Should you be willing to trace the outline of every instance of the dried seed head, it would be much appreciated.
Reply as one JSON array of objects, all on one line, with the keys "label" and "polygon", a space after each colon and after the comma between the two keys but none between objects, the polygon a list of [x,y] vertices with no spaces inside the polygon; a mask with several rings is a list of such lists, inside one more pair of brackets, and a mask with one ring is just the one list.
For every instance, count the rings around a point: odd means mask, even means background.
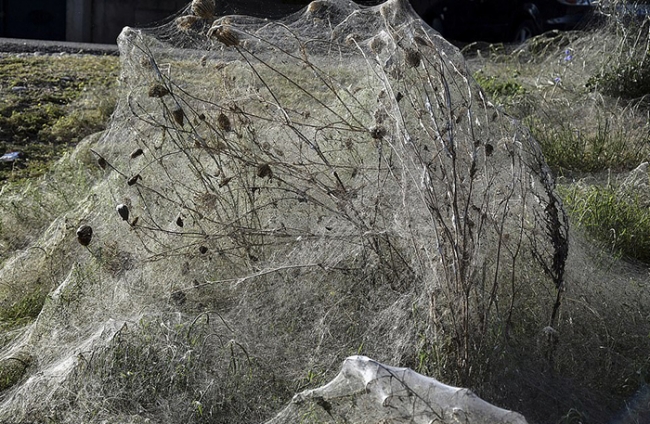
[{"label": "dried seed head", "polygon": [[272,170],[269,164],[265,163],[258,166],[257,171],[257,176],[261,178],[266,178],[264,177],[272,178],[273,174]]},{"label": "dried seed head", "polygon": [[220,129],[224,130],[225,131],[231,131],[231,124],[230,120],[225,114],[221,113],[220,113],[217,119],[217,123]]},{"label": "dried seed head", "polygon": [[235,46],[239,45],[240,41],[239,37],[230,25],[219,24],[212,27],[208,32],[208,37],[213,37],[228,47]]},{"label": "dried seed head", "polygon": [[138,174],[136,174],[136,175],[128,179],[127,182],[128,185],[131,186],[137,183],[140,178],[141,180],[141,176]]},{"label": "dried seed head", "polygon": [[327,9],[327,5],[325,2],[321,1],[313,1],[308,5],[307,12],[310,13],[316,13],[322,10],[326,10]]},{"label": "dried seed head", "polygon": [[181,126],[185,125],[184,124],[184,119],[185,115],[183,109],[179,106],[177,106],[171,111],[174,121]]},{"label": "dried seed head", "polygon": [[76,234],[77,240],[82,246],[88,246],[90,243],[92,239],[93,231],[91,227],[87,225],[82,225],[76,230]]},{"label": "dried seed head", "polygon": [[370,133],[373,139],[380,139],[384,137],[387,133],[386,129],[384,127],[380,126],[375,126],[377,127],[373,127],[370,131]]},{"label": "dried seed head", "polygon": [[384,40],[377,36],[370,41],[369,46],[372,52],[376,54],[380,53],[383,49],[385,47],[385,43]]},{"label": "dried seed head", "polygon": [[138,157],[142,155],[143,154],[143,150],[140,148],[139,148],[135,150],[130,154],[130,158],[133,159]]},{"label": "dried seed head", "polygon": [[357,44],[357,40],[362,38],[358,34],[352,33],[354,34],[349,34],[345,39],[345,43],[349,45],[355,45]]},{"label": "dried seed head", "polygon": [[184,32],[191,30],[194,24],[200,20],[199,16],[188,15],[184,16],[181,16],[176,19],[175,22],[177,29]]},{"label": "dried seed head", "polygon": [[119,204],[118,206],[117,204],[116,210],[120,216],[124,221],[128,221],[129,215],[129,211],[128,207],[124,204]]},{"label": "dried seed head", "polygon": [[225,186],[231,181],[233,177],[224,177],[218,184],[220,188]]},{"label": "dried seed head", "polygon": [[420,52],[416,50],[411,48],[407,48],[405,51],[405,61],[407,65],[407,66],[412,67],[414,68],[419,66],[421,62],[421,56]]},{"label": "dried seed head", "polygon": [[200,18],[208,20],[214,18],[215,8],[215,0],[193,0],[191,6],[192,12]]},{"label": "dried seed head", "polygon": [[163,85],[159,83],[154,83],[149,87],[148,94],[149,97],[161,98],[169,94],[169,90]]},{"label": "dried seed head", "polygon": [[179,215],[175,221],[177,226],[182,227],[184,226],[184,222],[183,221],[182,216]]},{"label": "dried seed head", "polygon": [[107,165],[107,161],[102,157],[98,157],[97,161],[98,167],[99,165],[101,169],[106,169]]},{"label": "dried seed head", "polygon": [[486,144],[485,146],[485,150],[486,156],[491,156],[494,150],[494,147],[490,144]]},{"label": "dried seed head", "polygon": [[433,47],[433,44],[429,39],[425,38],[427,36],[423,35],[415,35],[413,39],[417,44],[422,46]]},{"label": "dried seed head", "polygon": [[202,255],[203,254],[207,253],[208,249],[206,246],[201,246],[199,247],[199,251]]}]

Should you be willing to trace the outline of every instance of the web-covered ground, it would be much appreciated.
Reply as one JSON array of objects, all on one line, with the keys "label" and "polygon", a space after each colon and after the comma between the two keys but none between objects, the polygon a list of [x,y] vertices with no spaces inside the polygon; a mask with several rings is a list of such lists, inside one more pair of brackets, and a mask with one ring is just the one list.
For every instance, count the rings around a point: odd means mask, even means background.
[{"label": "web-covered ground", "polygon": [[[233,15],[214,19],[209,2],[194,2],[170,24],[151,30],[125,29],[118,40],[122,64],[120,103],[106,132],[83,143],[69,160],[100,173],[65,201],[75,203],[24,251],[5,264],[0,281],[16,293],[26,279],[50,281],[53,288],[40,315],[7,343],[2,356],[21,364],[0,399],[0,418],[28,421],[89,422],[116,420],[123,422],[248,422],[268,419],[298,391],[333,378],[345,356],[361,353],[388,364],[407,366],[452,384],[473,386],[494,399],[508,399],[507,383],[522,374],[553,377],[569,235],[564,214],[539,147],[523,127],[491,105],[468,74],[461,54],[421,21],[405,1],[393,0],[368,9],[343,0],[313,2],[303,11],[277,22]],[[75,231],[83,225],[85,229],[78,244]]]}]

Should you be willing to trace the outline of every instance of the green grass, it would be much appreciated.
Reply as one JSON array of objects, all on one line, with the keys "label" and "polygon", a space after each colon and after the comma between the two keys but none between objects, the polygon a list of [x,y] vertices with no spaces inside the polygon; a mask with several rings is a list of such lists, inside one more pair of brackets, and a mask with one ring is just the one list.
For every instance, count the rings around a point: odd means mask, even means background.
[{"label": "green grass", "polygon": [[0,310],[0,324],[20,325],[22,323],[30,321],[36,318],[40,312],[44,303],[47,293],[41,286],[34,288],[23,294],[25,295],[12,304]]},{"label": "green grass", "polygon": [[635,135],[624,127],[608,119],[600,120],[595,118],[586,125],[575,124],[575,122],[531,117],[525,120],[533,135],[541,145],[545,157],[550,166],[560,175],[574,172],[585,173],[609,170],[624,171],[635,167],[647,157],[648,151],[648,142],[643,136]]},{"label": "green grass", "polygon": [[594,90],[598,90],[612,96],[619,96],[625,99],[636,99],[644,97],[650,93],[650,68],[647,57],[640,58],[632,58],[590,78],[587,84],[588,88]]},{"label": "green grass", "polygon": [[[2,197],[0,227],[0,264],[15,251],[22,249],[58,214],[70,209],[72,201],[87,184],[94,166],[76,162],[54,169],[54,163],[66,153],[72,151],[81,140],[91,134],[104,129],[115,106],[119,58],[111,56],[67,56],[8,56],[0,58],[0,155],[12,151],[23,152],[25,159],[15,164],[0,163],[0,180]],[[34,320],[41,310],[50,286],[34,279],[27,284],[14,284],[4,287],[1,292],[10,291],[14,294],[0,307],[0,329],[7,330],[22,326]],[[77,156],[84,159],[90,154]],[[39,178],[49,173],[49,178]]]},{"label": "green grass", "polygon": [[115,91],[119,64],[116,56],[81,56],[67,55],[63,56],[49,56],[6,57],[0,58],[0,154],[15,151],[23,152],[26,160],[13,166],[9,164],[0,164],[0,180],[15,180],[37,177],[47,172],[51,162],[59,158],[87,135],[104,129],[107,121],[115,106],[116,98]]},{"label": "green grass", "polygon": [[596,185],[589,185],[585,186],[576,184],[569,187],[562,187],[561,192],[572,219],[576,223],[595,239],[603,243],[617,253],[623,256],[650,263],[650,206],[643,201],[636,189],[629,190],[609,184],[604,186]]},{"label": "green grass", "polygon": [[481,69],[473,74],[475,79],[485,92],[489,94],[491,97],[510,102],[515,98],[523,96],[526,94],[526,90],[516,79],[517,75],[516,72],[511,76],[486,75]]}]

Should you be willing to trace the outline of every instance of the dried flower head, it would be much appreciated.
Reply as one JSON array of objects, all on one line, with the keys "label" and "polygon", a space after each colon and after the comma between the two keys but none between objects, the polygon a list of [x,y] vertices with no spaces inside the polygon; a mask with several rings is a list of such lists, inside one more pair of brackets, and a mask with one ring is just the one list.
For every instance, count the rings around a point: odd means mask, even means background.
[{"label": "dried flower head", "polygon": [[369,46],[372,52],[376,54],[380,53],[384,48],[385,47],[385,43],[383,39],[378,36],[376,36],[370,41]]},{"label": "dried flower head", "polygon": [[318,1],[311,2],[308,6],[307,11],[309,13],[316,13],[327,8],[327,4],[325,2],[316,0]]},{"label": "dried flower head", "polygon": [[348,35],[347,35],[345,39],[345,43],[349,45],[353,45],[357,44],[357,40],[363,38],[358,35],[360,34],[353,33]]},{"label": "dried flower head", "polygon": [[197,16],[203,19],[208,20],[214,18],[215,8],[215,0],[193,0],[191,6],[192,12]]},{"label": "dried flower head", "polygon": [[124,221],[128,221],[129,215],[129,211],[128,207],[124,204],[121,204],[117,205],[116,210],[120,216]]},{"label": "dried flower head", "polygon": [[130,154],[130,158],[132,159],[136,158],[140,156],[144,153],[142,149],[140,148],[139,148],[135,150]]},{"label": "dried flower head", "polygon": [[257,176],[261,178],[272,178],[273,174],[272,170],[269,164],[265,163],[258,166],[257,171]]},{"label": "dried flower head", "polygon": [[411,48],[407,48],[406,50],[405,48],[405,61],[407,65],[407,66],[412,67],[414,68],[419,66],[421,62],[421,56],[420,52],[416,50]]},{"label": "dried flower head", "polygon": [[229,182],[234,178],[232,177],[225,177],[223,178],[222,178],[218,185],[220,188],[225,186],[229,184]]},{"label": "dried flower head", "polygon": [[137,183],[141,178],[142,177],[138,174],[136,174],[128,179],[127,182],[128,185],[131,186]]},{"label": "dried flower head", "polygon": [[149,97],[161,98],[169,94],[169,90],[163,85],[159,83],[154,83],[149,87],[148,94]]},{"label": "dried flower head", "polygon": [[237,46],[240,42],[239,36],[237,34],[230,25],[218,24],[210,28],[208,32],[208,37],[214,37],[223,44],[228,47]]},{"label": "dried flower head", "polygon": [[225,114],[221,113],[220,113],[217,119],[217,123],[219,128],[222,130],[227,131],[231,131],[231,124],[230,120]]},{"label": "dried flower head", "polygon": [[180,31],[186,32],[191,30],[195,23],[201,19],[197,16],[189,15],[184,15],[186,16],[181,16],[176,19],[175,22],[177,29]]},{"label": "dried flower head", "polygon": [[371,138],[375,139],[380,139],[387,135],[387,129],[382,126],[376,126],[370,129]]},{"label": "dried flower head", "polygon": [[433,47],[433,43],[425,36],[421,35],[414,35],[413,40],[419,45],[429,47]]},{"label": "dried flower head", "polygon": [[82,225],[76,230],[76,234],[77,240],[82,246],[88,246],[90,243],[92,239],[93,231],[91,227],[87,225]]},{"label": "dried flower head", "polygon": [[184,124],[184,119],[185,115],[183,109],[179,106],[178,106],[173,109],[172,109],[171,113],[174,120],[178,125],[183,126]]}]

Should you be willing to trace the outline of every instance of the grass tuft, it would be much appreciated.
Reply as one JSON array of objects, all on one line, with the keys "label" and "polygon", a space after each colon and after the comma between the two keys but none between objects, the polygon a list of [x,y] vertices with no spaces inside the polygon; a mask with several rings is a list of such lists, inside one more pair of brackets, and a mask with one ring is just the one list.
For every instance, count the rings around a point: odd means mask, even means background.
[{"label": "grass tuft", "polygon": [[642,98],[650,94],[650,68],[646,57],[640,58],[632,58],[625,62],[617,65],[610,69],[605,70],[589,79],[587,83],[588,88],[594,90],[598,90],[610,96],[619,96],[625,99],[637,99]]},{"label": "grass tuft", "polygon": [[583,125],[574,121],[556,121],[532,117],[526,120],[534,137],[539,141],[548,164],[558,173],[562,174],[568,172],[596,172],[608,170],[623,171],[637,166],[648,155],[648,143],[643,136],[635,136],[633,132],[607,118],[595,122],[591,121],[589,126]]},{"label": "grass tuft", "polygon": [[615,252],[623,256],[650,263],[650,207],[635,190],[629,191],[624,187],[608,184],[603,186],[597,185],[575,185],[561,189],[565,203],[573,220],[593,237],[608,246]]}]

